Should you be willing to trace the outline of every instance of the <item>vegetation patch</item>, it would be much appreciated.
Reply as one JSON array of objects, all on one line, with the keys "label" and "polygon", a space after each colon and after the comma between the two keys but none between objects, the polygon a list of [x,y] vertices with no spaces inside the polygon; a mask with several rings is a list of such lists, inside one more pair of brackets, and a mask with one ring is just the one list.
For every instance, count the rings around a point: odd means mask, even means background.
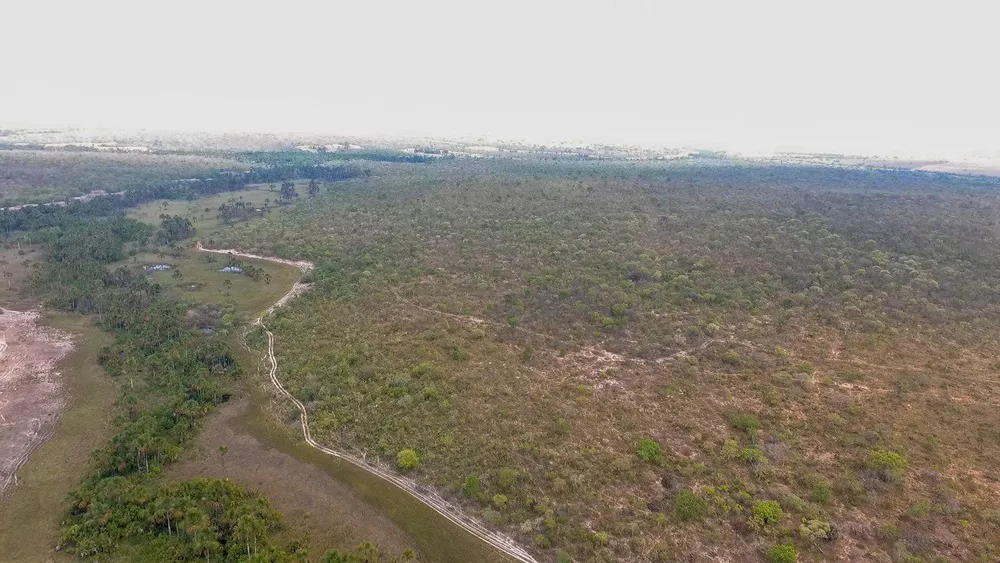
[{"label": "vegetation patch", "polygon": [[[893,558],[892,542],[879,539],[862,523],[901,524],[908,510],[934,490],[957,510],[921,515],[934,542],[923,552],[954,560],[989,559],[992,531],[976,525],[992,509],[979,481],[1000,453],[993,434],[1000,316],[997,304],[1000,199],[996,181],[907,172],[765,165],[708,158],[664,163],[555,162],[443,160],[420,164],[372,163],[372,173],[322,187],[312,199],[305,182],[272,213],[222,229],[213,245],[314,261],[314,290],[277,315],[273,329],[282,357],[282,382],[298,396],[309,396],[310,418],[336,421],[315,438],[336,447],[391,460],[404,447],[421,453],[417,476],[530,547],[538,536],[577,559],[633,560],[673,550],[683,558],[698,544],[729,553],[752,552],[764,537],[795,533],[801,517],[828,522],[846,542],[874,558]],[[662,505],[683,489],[704,492],[705,514],[678,532],[663,527]],[[779,498],[795,524],[751,526],[754,503]],[[887,445],[906,453],[905,473],[869,464],[868,454]],[[502,468],[517,470],[516,485],[506,491],[497,479]],[[820,541],[797,546],[811,558],[822,557]],[[640,454],[639,442],[655,436],[660,451]],[[508,497],[503,511],[492,502],[495,495]],[[591,540],[593,531],[604,531],[608,543]],[[479,488],[466,487],[469,475],[476,475]]]}]

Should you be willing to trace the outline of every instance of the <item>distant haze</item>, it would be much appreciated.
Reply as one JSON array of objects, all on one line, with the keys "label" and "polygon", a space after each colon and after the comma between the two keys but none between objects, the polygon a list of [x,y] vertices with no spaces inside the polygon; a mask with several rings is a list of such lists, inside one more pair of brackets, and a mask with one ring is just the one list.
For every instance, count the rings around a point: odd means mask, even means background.
[{"label": "distant haze", "polygon": [[853,1],[827,2],[686,2],[607,0],[470,2],[466,1],[230,2],[198,0],[155,3],[98,1],[7,2],[0,10],[4,23],[4,62],[0,77],[0,126],[39,125],[214,131],[279,131],[366,135],[421,135],[537,141],[570,141],[710,147],[749,151],[784,149],[909,156],[976,156],[1000,159],[1000,38],[997,9],[991,2]]}]

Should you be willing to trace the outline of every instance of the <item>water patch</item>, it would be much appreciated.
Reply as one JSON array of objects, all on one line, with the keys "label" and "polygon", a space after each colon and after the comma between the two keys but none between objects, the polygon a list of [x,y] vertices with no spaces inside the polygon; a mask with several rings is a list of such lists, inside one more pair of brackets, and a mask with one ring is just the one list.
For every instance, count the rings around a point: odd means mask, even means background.
[{"label": "water patch", "polygon": [[243,269],[237,266],[227,266],[217,271],[225,273],[242,273]]},{"label": "water patch", "polygon": [[150,265],[145,267],[145,271],[150,272],[156,272],[170,270],[171,266],[167,264],[156,264]]}]

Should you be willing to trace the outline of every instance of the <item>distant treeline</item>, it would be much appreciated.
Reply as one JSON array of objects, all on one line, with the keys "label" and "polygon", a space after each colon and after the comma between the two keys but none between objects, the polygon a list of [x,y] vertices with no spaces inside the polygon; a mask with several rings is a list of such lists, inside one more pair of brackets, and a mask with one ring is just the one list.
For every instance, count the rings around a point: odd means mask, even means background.
[{"label": "distant treeline", "polygon": [[305,164],[291,164],[254,168],[241,172],[215,172],[201,178],[185,180],[165,180],[138,183],[135,187],[118,193],[97,197],[89,201],[70,200],[64,205],[32,205],[0,210],[0,230],[6,235],[20,231],[27,231],[55,227],[75,218],[98,217],[110,216],[125,209],[158,199],[193,199],[225,192],[243,190],[250,184],[279,182],[299,178],[307,178],[324,181],[335,181],[370,175],[370,170],[352,167],[334,167]]},{"label": "distant treeline", "polygon": [[340,162],[352,160],[361,160],[403,163],[426,163],[437,160],[433,157],[388,150],[357,150],[338,152],[312,152],[295,150],[293,151],[250,151],[238,153],[234,155],[237,160],[259,165],[281,166],[310,166],[329,167],[330,162]]}]

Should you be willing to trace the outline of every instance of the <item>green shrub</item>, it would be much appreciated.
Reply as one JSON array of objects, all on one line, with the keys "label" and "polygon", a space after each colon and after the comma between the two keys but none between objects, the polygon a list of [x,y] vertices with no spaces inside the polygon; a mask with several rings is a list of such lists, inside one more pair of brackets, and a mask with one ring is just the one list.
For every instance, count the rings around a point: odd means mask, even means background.
[{"label": "green shrub", "polygon": [[397,465],[402,470],[407,471],[411,470],[419,464],[419,458],[416,452],[412,449],[403,449],[398,452],[396,457]]},{"label": "green shrub", "polygon": [[706,501],[689,489],[684,489],[679,492],[675,501],[675,513],[678,519],[683,522],[688,522],[700,519],[704,514],[706,507]]},{"label": "green shrub", "polygon": [[868,497],[864,485],[857,476],[850,474],[844,474],[835,481],[835,490],[841,499],[854,506],[858,506],[864,503]]},{"label": "green shrub", "polygon": [[866,463],[867,467],[885,481],[895,481],[899,479],[904,475],[906,467],[906,461],[904,457],[898,453],[886,450],[872,450],[869,454]]},{"label": "green shrub", "polygon": [[434,364],[430,362],[424,362],[420,364],[411,368],[411,374],[416,377],[420,377],[432,375],[434,374],[435,368]]},{"label": "green shrub", "polygon": [[722,360],[726,363],[733,366],[739,366],[743,363],[743,359],[741,355],[737,352],[733,351],[727,351],[723,356]]},{"label": "green shrub", "polygon": [[796,548],[792,545],[779,545],[771,548],[767,551],[766,558],[768,563],[796,563],[798,560],[798,554]]},{"label": "green shrub", "polygon": [[597,546],[604,546],[608,545],[609,541],[609,537],[606,532],[600,531],[602,532],[592,532],[587,536],[590,542]]},{"label": "green shrub", "polygon": [[492,497],[492,504],[498,508],[503,509],[507,508],[509,502],[509,498],[505,495],[501,494],[497,494]]},{"label": "green shrub", "polygon": [[802,512],[806,509],[807,506],[805,501],[795,494],[787,493],[782,498],[780,502],[784,509]]},{"label": "green shrub", "polygon": [[552,426],[552,430],[556,435],[562,436],[568,434],[571,429],[571,425],[565,418],[560,418],[553,422]]},{"label": "green shrub", "polygon": [[722,453],[725,458],[733,460],[740,459],[742,451],[737,441],[732,439],[728,439],[723,443]]},{"label": "green shrub", "polygon": [[519,477],[519,472],[513,468],[505,467],[499,470],[497,474],[496,481],[497,486],[500,490],[508,492],[512,490],[515,486]]},{"label": "green shrub", "polygon": [[660,460],[662,457],[663,453],[661,445],[655,440],[650,438],[646,438],[639,441],[637,448],[637,454],[640,459],[647,462],[654,462]]},{"label": "green shrub", "polygon": [[543,549],[551,547],[551,542],[547,536],[539,534],[534,537],[534,543],[536,547]]},{"label": "green shrub", "polygon": [[748,464],[759,463],[766,461],[765,453],[760,449],[751,447],[742,449],[740,453],[740,458]]},{"label": "green shrub", "polygon": [[811,498],[816,502],[824,504],[828,503],[831,499],[832,493],[831,483],[825,479],[820,477],[812,482],[811,489]]},{"label": "green shrub", "polygon": [[460,346],[455,344],[450,347],[450,355],[453,360],[458,361],[464,361],[468,359],[470,355]]},{"label": "green shrub", "polygon": [[778,502],[769,500],[767,501],[758,501],[753,504],[753,519],[754,523],[760,526],[764,526],[776,524],[782,519],[783,512]]},{"label": "green shrub", "polygon": [[486,508],[483,512],[483,516],[487,522],[494,525],[498,525],[502,524],[505,520],[503,513],[500,512],[491,508]]},{"label": "green shrub", "polygon": [[556,555],[556,563],[572,563],[573,561],[571,556],[565,551],[559,550]]},{"label": "green shrub", "polygon": [[475,475],[469,475],[463,485],[463,491],[468,495],[474,497],[480,490],[480,483],[478,477]]},{"label": "green shrub", "polygon": [[733,416],[731,422],[733,427],[745,433],[748,437],[752,439],[756,436],[760,429],[760,422],[756,417],[750,414],[744,413]]},{"label": "green shrub", "polygon": [[805,539],[819,540],[820,539],[827,540],[832,539],[833,535],[832,525],[830,523],[816,519],[804,519],[802,524],[798,527],[798,532],[801,537]]},{"label": "green shrub", "polygon": [[806,361],[801,363],[797,367],[797,371],[800,373],[805,373],[810,374],[814,373],[815,368],[812,363]]},{"label": "green shrub", "polygon": [[928,500],[921,500],[907,510],[907,516],[911,518],[919,518],[927,516],[932,510],[932,506]]}]

